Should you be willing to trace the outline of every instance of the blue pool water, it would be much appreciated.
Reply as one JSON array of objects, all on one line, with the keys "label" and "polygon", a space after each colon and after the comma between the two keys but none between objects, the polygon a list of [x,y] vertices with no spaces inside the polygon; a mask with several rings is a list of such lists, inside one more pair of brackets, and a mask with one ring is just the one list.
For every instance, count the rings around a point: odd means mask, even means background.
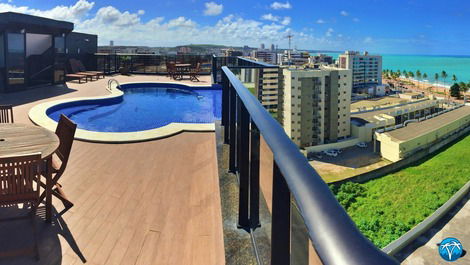
[{"label": "blue pool water", "polygon": [[128,87],[125,85],[121,86],[124,93],[123,97],[91,101],[80,101],[65,103],[52,107],[47,111],[47,115],[57,122],[62,113],[77,123],[78,128],[91,131],[106,132],[133,132],[158,128],[169,124],[173,122],[182,123],[211,123],[221,118],[221,90],[210,87],[206,88],[176,87],[174,84],[173,87],[159,87],[159,85],[143,85],[133,84]]}]

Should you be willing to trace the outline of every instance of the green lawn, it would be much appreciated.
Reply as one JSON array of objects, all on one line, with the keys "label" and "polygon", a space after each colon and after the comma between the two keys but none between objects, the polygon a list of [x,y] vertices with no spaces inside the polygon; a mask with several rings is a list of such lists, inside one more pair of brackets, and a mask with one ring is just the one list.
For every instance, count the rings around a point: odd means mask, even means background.
[{"label": "green lawn", "polygon": [[437,208],[441,206],[470,179],[470,135],[432,157],[424,159],[411,166],[378,179],[372,180],[363,184],[351,183],[331,187],[337,198],[362,232],[377,246],[381,248],[398,238],[434,212]]}]

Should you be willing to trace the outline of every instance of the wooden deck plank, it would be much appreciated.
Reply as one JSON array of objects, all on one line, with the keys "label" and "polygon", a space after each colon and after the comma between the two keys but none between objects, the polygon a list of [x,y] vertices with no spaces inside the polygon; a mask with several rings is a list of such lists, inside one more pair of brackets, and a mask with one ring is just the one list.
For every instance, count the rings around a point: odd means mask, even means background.
[{"label": "wooden deck plank", "polygon": [[[63,216],[65,227],[55,223],[51,225],[39,224],[41,261],[37,263],[30,257],[23,257],[0,260],[0,265],[6,264],[84,264],[73,247],[74,243],[89,264],[101,265],[134,264],[190,264],[225,265],[220,195],[219,187],[214,133],[184,133],[156,141],[130,144],[101,144],[75,141],[68,167],[60,182],[69,198],[76,205]],[[15,122],[31,124],[26,114],[30,108],[39,102],[69,97],[101,95],[106,94],[105,86],[108,78],[84,84],[71,84],[67,93],[55,95],[57,91],[40,88],[39,93],[44,99],[27,101],[29,96],[33,100],[39,91],[28,91],[11,94],[0,99],[0,104],[7,103],[20,104],[14,107]],[[157,78],[149,76],[132,76],[118,81],[151,81]],[[63,207],[60,201],[53,199],[54,206],[60,211]],[[11,231],[11,239],[26,243],[27,239],[15,238],[15,232]],[[26,221],[24,229],[30,229]],[[4,226],[0,225],[0,232]]]}]

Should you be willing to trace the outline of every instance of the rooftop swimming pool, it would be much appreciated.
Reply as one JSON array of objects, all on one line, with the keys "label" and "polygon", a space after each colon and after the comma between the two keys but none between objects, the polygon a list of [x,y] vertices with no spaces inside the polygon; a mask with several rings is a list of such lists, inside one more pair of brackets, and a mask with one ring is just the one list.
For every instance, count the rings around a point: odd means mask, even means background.
[{"label": "rooftop swimming pool", "polygon": [[221,97],[222,91],[216,87],[194,87],[176,84],[152,83],[133,83],[120,85],[120,90],[124,93],[120,96],[100,99],[88,99],[72,101],[58,104],[47,109],[46,115],[54,121],[58,121],[61,114],[65,115],[76,123],[79,129],[95,132],[111,132],[116,133],[145,131],[160,128],[173,123],[196,124],[203,124],[212,123],[221,118]]}]

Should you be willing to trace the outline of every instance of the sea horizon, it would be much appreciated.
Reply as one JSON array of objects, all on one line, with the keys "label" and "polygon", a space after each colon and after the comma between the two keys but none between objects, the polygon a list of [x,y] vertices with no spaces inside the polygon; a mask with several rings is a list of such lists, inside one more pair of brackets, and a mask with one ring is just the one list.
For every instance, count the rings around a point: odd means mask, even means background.
[{"label": "sea horizon", "polygon": [[[434,85],[439,85],[448,87],[453,84],[452,77],[455,74],[457,78],[457,82],[463,82],[467,83],[470,82],[470,55],[420,55],[398,54],[376,54],[382,56],[382,66],[383,70],[402,71],[411,71],[415,74],[418,69],[422,74],[427,73],[427,78],[421,78],[420,81],[428,80],[428,83]],[[334,52],[324,54],[332,56],[336,60],[341,53]],[[441,75],[442,71],[446,71],[448,77],[444,80]],[[435,73],[439,73],[439,78],[437,84],[434,78]]]}]

